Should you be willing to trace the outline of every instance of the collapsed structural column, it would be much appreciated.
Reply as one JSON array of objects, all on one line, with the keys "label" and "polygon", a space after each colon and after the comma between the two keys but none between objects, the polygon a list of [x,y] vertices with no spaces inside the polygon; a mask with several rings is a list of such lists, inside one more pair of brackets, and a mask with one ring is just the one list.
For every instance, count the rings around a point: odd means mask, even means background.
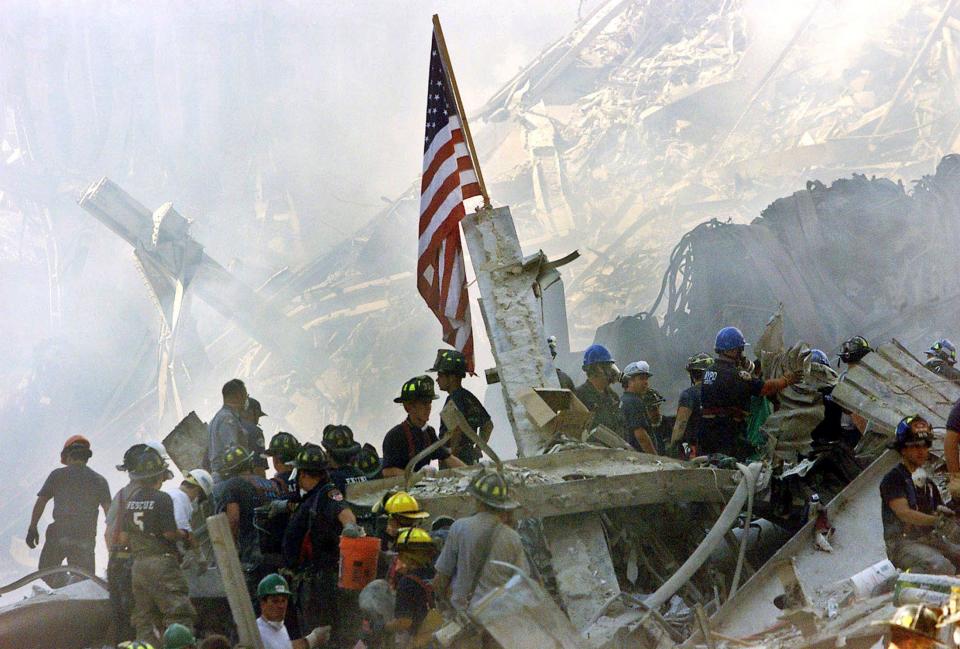
[{"label": "collapsed structural column", "polygon": [[481,296],[480,307],[498,371],[508,415],[516,441],[519,457],[525,457],[540,454],[549,440],[526,416],[524,407],[518,399],[519,393],[528,388],[560,388],[544,332],[537,279],[542,263],[546,261],[542,254],[531,257],[526,264],[509,207],[478,209],[461,221]]}]

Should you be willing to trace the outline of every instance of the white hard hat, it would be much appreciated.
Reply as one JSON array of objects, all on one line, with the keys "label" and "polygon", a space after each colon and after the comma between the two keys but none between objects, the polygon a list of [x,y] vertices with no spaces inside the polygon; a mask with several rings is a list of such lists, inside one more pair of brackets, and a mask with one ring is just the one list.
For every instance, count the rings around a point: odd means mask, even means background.
[{"label": "white hard hat", "polygon": [[168,455],[166,450],[162,443],[155,441],[146,441],[145,445],[156,451],[164,460],[168,459]]},{"label": "white hard hat", "polygon": [[646,361],[642,361],[633,362],[627,365],[623,372],[624,378],[629,378],[635,376],[644,375],[651,376],[650,365]]},{"label": "white hard hat", "polygon": [[185,480],[199,487],[207,498],[210,498],[213,490],[213,480],[211,474],[202,469],[195,469],[188,472],[188,476]]}]

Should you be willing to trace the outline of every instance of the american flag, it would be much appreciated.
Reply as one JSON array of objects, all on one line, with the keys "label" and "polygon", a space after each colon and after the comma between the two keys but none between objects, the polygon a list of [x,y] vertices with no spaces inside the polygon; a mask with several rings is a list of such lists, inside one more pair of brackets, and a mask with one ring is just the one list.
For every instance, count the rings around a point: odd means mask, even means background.
[{"label": "american flag", "polygon": [[443,340],[463,353],[467,359],[468,371],[474,370],[473,340],[464,259],[458,223],[465,217],[464,199],[482,195],[461,128],[461,121],[434,32],[431,51],[421,193],[417,274],[419,292],[442,325]]}]

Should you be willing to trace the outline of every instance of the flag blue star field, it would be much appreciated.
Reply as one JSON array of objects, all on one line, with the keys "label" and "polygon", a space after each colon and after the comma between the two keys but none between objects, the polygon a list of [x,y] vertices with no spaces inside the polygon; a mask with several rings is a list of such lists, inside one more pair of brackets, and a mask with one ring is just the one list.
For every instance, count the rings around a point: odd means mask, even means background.
[{"label": "flag blue star field", "polygon": [[465,141],[450,82],[434,34],[431,49],[421,192],[417,276],[418,290],[441,324],[443,331],[443,340],[463,353],[467,357],[468,369],[472,374],[474,367],[473,340],[463,251],[460,238],[459,223],[465,216],[464,199],[482,195]]}]

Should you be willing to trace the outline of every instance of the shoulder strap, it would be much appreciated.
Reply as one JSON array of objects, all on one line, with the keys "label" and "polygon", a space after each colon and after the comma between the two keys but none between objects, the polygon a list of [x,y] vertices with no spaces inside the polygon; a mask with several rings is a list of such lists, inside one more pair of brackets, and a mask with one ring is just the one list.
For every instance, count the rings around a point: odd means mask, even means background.
[{"label": "shoulder strap", "polygon": [[404,420],[402,424],[406,439],[408,447],[408,455],[412,458],[416,453],[416,448],[412,430],[408,420]]},{"label": "shoulder strap", "polygon": [[481,559],[473,576],[469,592],[468,604],[473,598],[484,570],[489,561],[495,539],[502,525],[499,520],[495,520],[494,525],[487,532],[478,545],[478,555]]}]

